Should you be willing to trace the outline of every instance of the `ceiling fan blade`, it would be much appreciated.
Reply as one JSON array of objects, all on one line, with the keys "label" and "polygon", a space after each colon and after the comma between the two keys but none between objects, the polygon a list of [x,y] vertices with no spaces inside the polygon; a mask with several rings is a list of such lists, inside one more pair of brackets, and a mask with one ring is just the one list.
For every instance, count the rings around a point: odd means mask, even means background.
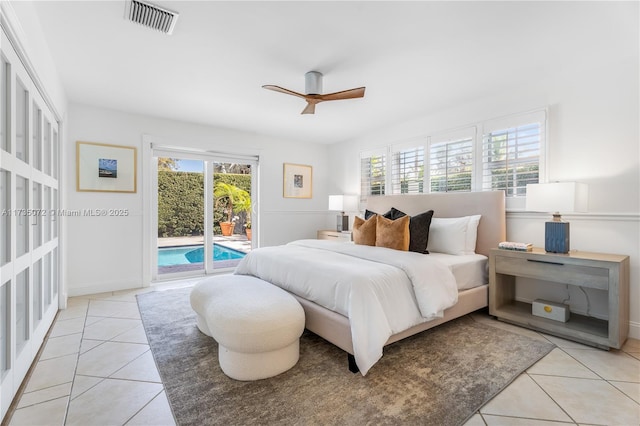
[{"label": "ceiling fan blade", "polygon": [[319,102],[312,101],[307,99],[307,105],[303,111],[302,110],[301,114],[314,114],[315,112],[315,105]]},{"label": "ceiling fan blade", "polygon": [[283,88],[279,86],[271,85],[263,85],[262,88],[278,92],[295,96],[303,98],[306,96],[302,94],[288,89]]},{"label": "ceiling fan blade", "polygon": [[363,97],[365,92],[365,87],[359,87],[361,88],[356,88],[338,92],[321,95],[319,95],[319,98],[324,101],[335,100],[339,100],[359,98]]}]

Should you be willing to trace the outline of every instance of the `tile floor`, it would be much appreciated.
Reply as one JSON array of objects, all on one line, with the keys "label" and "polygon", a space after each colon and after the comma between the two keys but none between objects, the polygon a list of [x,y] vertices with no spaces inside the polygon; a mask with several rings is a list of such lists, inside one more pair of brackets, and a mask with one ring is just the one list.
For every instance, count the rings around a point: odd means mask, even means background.
[{"label": "tile floor", "polygon": [[[13,425],[171,425],[175,423],[142,326],[135,296],[141,292],[161,290],[157,288],[118,292],[71,298],[68,309],[60,312],[45,347],[8,424]],[[472,417],[466,425],[640,425],[640,340],[629,340],[622,351],[607,352],[498,322],[485,315],[473,315],[476,320],[554,342],[558,347],[523,374]],[[193,281],[185,281],[176,285],[192,285]]]}]

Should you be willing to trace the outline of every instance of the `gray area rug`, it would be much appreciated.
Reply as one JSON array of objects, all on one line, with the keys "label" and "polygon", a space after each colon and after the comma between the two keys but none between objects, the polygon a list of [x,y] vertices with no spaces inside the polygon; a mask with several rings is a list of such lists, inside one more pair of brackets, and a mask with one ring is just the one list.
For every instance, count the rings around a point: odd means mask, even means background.
[{"label": "gray area rug", "polygon": [[199,331],[189,301],[190,288],[139,294],[138,303],[148,340],[178,425],[349,425],[380,424],[460,425],[524,371],[549,352],[555,345],[498,329],[478,322],[466,316],[386,347],[383,358],[364,376],[348,372],[346,353],[306,330],[301,339],[300,360],[291,370],[273,378],[251,382],[242,382],[229,379],[220,369],[217,359],[217,343]]}]

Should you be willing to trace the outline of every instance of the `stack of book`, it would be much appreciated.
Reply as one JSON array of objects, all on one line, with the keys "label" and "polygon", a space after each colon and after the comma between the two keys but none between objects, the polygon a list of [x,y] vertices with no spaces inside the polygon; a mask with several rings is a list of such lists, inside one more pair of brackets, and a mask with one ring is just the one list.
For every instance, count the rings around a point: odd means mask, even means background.
[{"label": "stack of book", "polygon": [[533,245],[530,243],[508,242],[501,242],[498,246],[499,249],[509,250],[520,251],[532,251]]}]

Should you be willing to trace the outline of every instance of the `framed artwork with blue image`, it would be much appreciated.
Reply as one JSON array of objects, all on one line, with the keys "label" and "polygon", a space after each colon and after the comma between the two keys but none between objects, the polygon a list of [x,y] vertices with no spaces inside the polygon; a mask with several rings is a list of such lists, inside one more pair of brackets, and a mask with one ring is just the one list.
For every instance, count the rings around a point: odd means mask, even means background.
[{"label": "framed artwork with blue image", "polygon": [[76,145],[77,163],[77,191],[136,193],[137,181],[137,151],[135,147],[78,141]]}]

